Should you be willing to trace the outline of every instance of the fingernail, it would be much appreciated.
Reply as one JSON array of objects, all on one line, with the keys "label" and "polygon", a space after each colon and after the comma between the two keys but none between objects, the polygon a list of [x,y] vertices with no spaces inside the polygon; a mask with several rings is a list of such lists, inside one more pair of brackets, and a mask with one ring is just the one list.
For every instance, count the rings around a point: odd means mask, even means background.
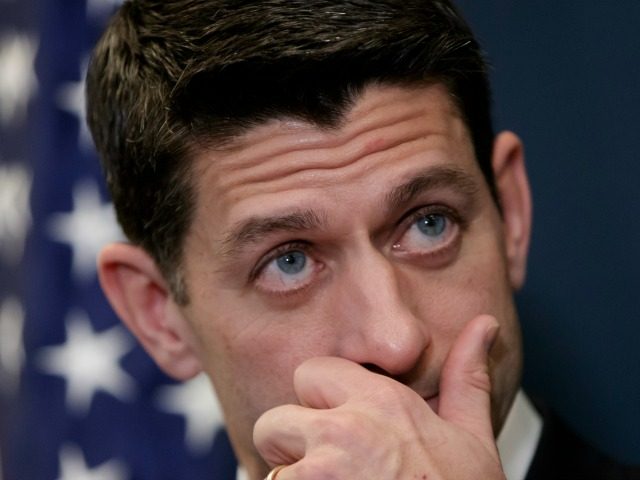
[{"label": "fingernail", "polygon": [[485,334],[484,345],[487,353],[490,351],[496,340],[498,336],[499,325],[495,320],[487,329]]}]

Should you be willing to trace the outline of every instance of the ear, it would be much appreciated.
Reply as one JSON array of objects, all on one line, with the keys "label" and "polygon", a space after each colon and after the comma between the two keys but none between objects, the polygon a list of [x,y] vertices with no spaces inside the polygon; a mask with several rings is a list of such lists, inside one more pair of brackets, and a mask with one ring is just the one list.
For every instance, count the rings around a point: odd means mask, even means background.
[{"label": "ear", "polygon": [[511,284],[514,289],[522,288],[526,274],[526,266],[531,229],[532,215],[532,203],[530,189],[525,167],[524,150],[521,140],[511,132],[502,132],[495,139],[492,162],[498,195],[502,209],[506,252]]},{"label": "ear", "polygon": [[194,376],[202,370],[200,362],[194,352],[189,325],[173,299],[168,286],[152,258],[141,248],[125,243],[110,244],[102,250],[98,258],[98,269],[100,282],[105,293],[115,311],[163,371],[177,380],[186,380]]}]

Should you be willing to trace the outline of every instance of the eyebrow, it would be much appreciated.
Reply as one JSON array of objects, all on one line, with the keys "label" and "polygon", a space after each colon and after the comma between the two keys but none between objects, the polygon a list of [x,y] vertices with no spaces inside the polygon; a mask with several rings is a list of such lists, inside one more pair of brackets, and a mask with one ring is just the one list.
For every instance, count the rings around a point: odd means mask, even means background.
[{"label": "eyebrow", "polygon": [[273,233],[286,232],[302,232],[316,229],[324,225],[323,221],[315,211],[308,209],[293,212],[283,215],[278,216],[262,217],[257,216],[251,217],[237,224],[225,238],[223,242],[222,256],[229,257],[253,244],[257,243],[264,237]]},{"label": "eyebrow", "polygon": [[[222,244],[221,255],[226,258],[233,258],[249,246],[259,243],[264,237],[275,233],[290,232],[302,232],[314,230],[321,228],[326,224],[326,220],[315,211],[310,209],[305,209],[281,215],[264,217],[260,216],[253,216],[236,224],[224,238]],[[407,181],[393,188],[385,197],[385,201],[387,212],[393,212],[402,208],[424,192],[439,188],[453,188],[460,191],[467,197],[473,197],[477,192],[479,187],[473,176],[460,170],[449,167],[431,167],[413,176]]]},{"label": "eyebrow", "polygon": [[407,181],[398,186],[394,187],[386,196],[385,201],[387,208],[387,212],[392,212],[400,209],[412,201],[423,192],[440,188],[452,188],[460,192],[467,197],[473,197],[478,193],[479,189],[478,183],[472,175],[461,170],[449,167],[432,167],[413,176]]}]

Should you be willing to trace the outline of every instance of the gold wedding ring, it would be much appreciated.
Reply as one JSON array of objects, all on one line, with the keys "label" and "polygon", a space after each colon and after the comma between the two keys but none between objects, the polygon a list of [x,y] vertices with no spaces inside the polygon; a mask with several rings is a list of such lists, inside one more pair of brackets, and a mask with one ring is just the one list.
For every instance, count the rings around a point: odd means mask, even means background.
[{"label": "gold wedding ring", "polygon": [[268,475],[265,480],[276,480],[276,478],[279,472],[287,466],[285,465],[279,465],[272,469]]}]

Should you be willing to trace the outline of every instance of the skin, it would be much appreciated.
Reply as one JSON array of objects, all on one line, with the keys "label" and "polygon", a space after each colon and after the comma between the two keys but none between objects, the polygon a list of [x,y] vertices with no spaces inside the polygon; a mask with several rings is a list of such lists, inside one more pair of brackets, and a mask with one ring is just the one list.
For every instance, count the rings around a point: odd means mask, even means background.
[{"label": "skin", "polygon": [[433,85],[422,88],[372,86],[366,89],[338,129],[324,130],[294,119],[273,120],[248,132],[227,149],[199,152],[192,167],[197,191],[195,217],[184,246],[184,274],[191,301],[185,306],[176,305],[161,274],[145,251],[123,243],[107,247],[98,260],[102,286],[121,317],[163,369],[180,380],[204,371],[210,376],[223,408],[232,444],[252,479],[262,479],[274,465],[287,464],[277,480],[326,478],[503,478],[494,440],[518,388],[522,346],[512,292],[523,283],[530,226],[530,200],[521,145],[515,134],[503,133],[496,138],[493,162],[502,209],[501,216],[478,167],[467,129],[443,86]]}]

